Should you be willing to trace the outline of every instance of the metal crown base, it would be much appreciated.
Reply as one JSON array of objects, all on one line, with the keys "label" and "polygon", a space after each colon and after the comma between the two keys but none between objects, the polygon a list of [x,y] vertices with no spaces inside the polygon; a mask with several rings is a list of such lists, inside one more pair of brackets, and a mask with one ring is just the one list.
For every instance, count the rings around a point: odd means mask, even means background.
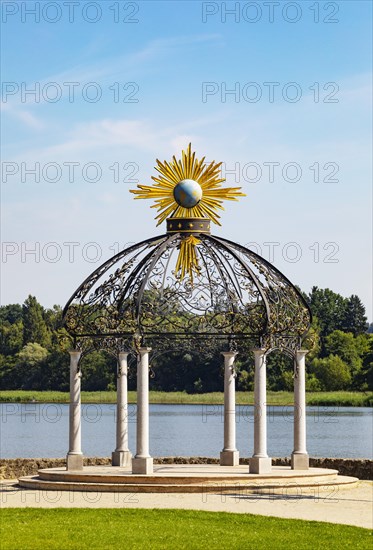
[{"label": "metal crown base", "polygon": [[171,234],[174,233],[185,233],[189,234],[200,233],[211,234],[211,224],[210,219],[204,218],[167,218],[167,233]]}]

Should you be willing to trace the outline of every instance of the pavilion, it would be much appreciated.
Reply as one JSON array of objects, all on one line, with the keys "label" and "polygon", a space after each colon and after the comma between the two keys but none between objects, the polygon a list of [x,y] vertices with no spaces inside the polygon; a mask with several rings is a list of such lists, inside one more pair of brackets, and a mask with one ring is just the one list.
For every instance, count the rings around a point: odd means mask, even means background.
[{"label": "pavilion", "polygon": [[[152,185],[140,185],[133,192],[137,197],[154,199],[159,224],[166,221],[167,232],[131,246],[108,260],[91,274],[78,288],[67,303],[63,312],[64,325],[70,339],[70,389],[69,450],[67,456],[67,471],[83,470],[83,456],[81,446],[81,359],[92,350],[105,350],[117,357],[117,406],[116,445],[112,455],[112,466],[130,468],[132,473],[150,476],[153,472],[153,460],[149,451],[149,367],[152,351],[164,353],[172,349],[201,351],[208,345],[218,346],[224,358],[224,438],[219,465],[226,467],[239,465],[239,452],[236,446],[235,421],[235,356],[253,353],[255,360],[254,419],[254,447],[249,467],[250,474],[270,474],[272,465],[267,453],[266,385],[266,356],[277,349],[291,357],[294,365],[294,439],[291,463],[292,470],[308,470],[309,464],[306,442],[305,350],[301,347],[311,324],[311,311],[296,287],[268,261],[241,245],[211,234],[211,222],[219,224],[217,212],[224,200],[234,200],[243,195],[239,188],[223,188],[218,164],[197,160],[190,144],[180,160],[157,162],[157,174]],[[128,359],[131,354],[137,357],[137,396],[136,453],[133,458],[128,447],[128,418],[127,393]]]}]

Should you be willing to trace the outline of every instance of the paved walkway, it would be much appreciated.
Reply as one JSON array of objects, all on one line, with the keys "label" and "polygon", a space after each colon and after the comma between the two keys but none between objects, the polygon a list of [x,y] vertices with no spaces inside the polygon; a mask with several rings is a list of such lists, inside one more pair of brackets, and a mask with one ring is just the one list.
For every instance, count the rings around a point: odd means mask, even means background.
[{"label": "paved walkway", "polygon": [[1,507],[38,507],[43,508],[66,507],[115,508],[171,508],[256,514],[269,516],[313,520],[351,525],[373,529],[373,481],[360,481],[355,487],[334,486],[332,487],[302,490],[301,495],[271,494],[267,495],[239,494],[158,494],[78,492],[22,489],[16,486],[16,480],[1,482]]}]

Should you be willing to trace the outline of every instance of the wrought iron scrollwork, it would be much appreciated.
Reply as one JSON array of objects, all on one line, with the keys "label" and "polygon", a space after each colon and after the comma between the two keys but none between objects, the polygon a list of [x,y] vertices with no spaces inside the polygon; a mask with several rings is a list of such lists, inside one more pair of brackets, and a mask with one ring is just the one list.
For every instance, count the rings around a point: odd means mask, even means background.
[{"label": "wrought iron scrollwork", "polygon": [[228,240],[201,233],[198,237],[199,242],[196,246],[200,267],[199,274],[191,280],[178,278],[175,271],[179,248],[184,237],[179,233],[159,236],[129,247],[107,261],[82,283],[66,305],[63,315],[65,328],[72,339],[78,345],[111,351],[136,351],[144,345],[163,350],[176,348],[181,351],[206,349],[206,341],[210,345],[233,351],[246,349],[250,345],[261,345],[268,350],[277,348],[286,350],[292,355],[298,349],[309,328],[311,321],[310,311],[302,296],[286,277],[267,261],[248,249]]}]

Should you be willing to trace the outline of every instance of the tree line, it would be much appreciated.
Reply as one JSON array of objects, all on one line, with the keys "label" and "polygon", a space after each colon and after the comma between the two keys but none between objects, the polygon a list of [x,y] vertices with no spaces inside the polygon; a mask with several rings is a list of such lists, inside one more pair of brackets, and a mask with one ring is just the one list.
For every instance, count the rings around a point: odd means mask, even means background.
[{"label": "tree line", "polygon": [[[368,326],[364,307],[358,296],[344,297],[328,289],[320,289],[314,286],[309,294],[302,293],[312,310],[313,318],[309,341],[309,352],[306,358],[308,391],[328,391],[343,390],[362,391],[373,390],[373,324]],[[60,346],[59,336],[61,332],[62,308],[56,305],[49,309],[43,307],[34,296],[29,295],[23,304],[13,304],[0,307],[0,389],[47,390],[67,391],[69,387],[69,355]],[[211,348],[205,355],[189,353],[169,353],[156,357],[151,365],[154,375],[150,380],[151,389],[163,391],[185,391],[189,393],[219,391],[223,390],[223,364],[220,350]],[[105,352],[93,352],[82,359],[82,389],[89,391],[116,390],[116,359]],[[283,354],[273,352],[268,357],[268,390],[293,390],[293,371],[291,359]],[[253,358],[238,356],[236,361],[237,369],[237,390],[252,391],[254,382]],[[135,369],[131,368],[128,387],[135,390],[136,384]]]}]

